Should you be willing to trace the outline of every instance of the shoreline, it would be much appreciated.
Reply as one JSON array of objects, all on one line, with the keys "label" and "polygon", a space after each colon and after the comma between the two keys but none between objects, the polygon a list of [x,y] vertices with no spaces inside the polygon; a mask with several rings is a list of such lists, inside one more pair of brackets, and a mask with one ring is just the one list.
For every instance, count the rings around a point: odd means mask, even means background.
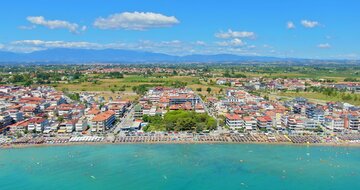
[{"label": "shoreline", "polygon": [[334,147],[356,147],[360,148],[360,143],[302,143],[280,142],[216,142],[208,141],[210,142],[203,141],[201,142],[180,141],[176,142],[120,142],[122,143],[116,142],[95,142],[97,143],[91,142],[70,143],[48,144],[13,144],[8,146],[0,145],[0,149],[12,149],[35,148],[55,147],[66,146],[89,146],[112,145],[184,145],[189,144],[187,145],[205,144],[212,145],[212,144],[216,145],[220,144],[224,145],[229,144],[236,145],[234,144],[243,145],[268,145],[273,146],[271,145],[292,146],[301,146],[308,147],[312,146],[317,147],[315,146]]}]

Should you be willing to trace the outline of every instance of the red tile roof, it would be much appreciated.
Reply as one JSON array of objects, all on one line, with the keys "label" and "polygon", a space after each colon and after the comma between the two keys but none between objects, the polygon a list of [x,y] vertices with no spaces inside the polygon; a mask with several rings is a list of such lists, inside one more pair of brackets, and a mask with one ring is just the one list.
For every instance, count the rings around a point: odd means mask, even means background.
[{"label": "red tile roof", "polygon": [[107,111],[99,114],[95,116],[92,120],[92,121],[96,122],[105,121],[115,114],[115,112],[110,110],[111,111]]},{"label": "red tile roof", "polygon": [[226,114],[226,118],[229,120],[240,120],[240,116],[236,114]]}]

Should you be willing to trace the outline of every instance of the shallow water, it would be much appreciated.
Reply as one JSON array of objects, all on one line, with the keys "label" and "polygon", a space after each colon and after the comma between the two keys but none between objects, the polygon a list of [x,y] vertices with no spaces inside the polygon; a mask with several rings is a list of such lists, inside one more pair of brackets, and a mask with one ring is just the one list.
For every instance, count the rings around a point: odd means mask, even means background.
[{"label": "shallow water", "polygon": [[0,189],[34,189],[38,190],[45,189],[147,189],[151,190],[158,189],[235,189],[360,189],[360,148],[337,147],[269,145],[221,144],[212,145],[206,144],[187,145],[183,143],[174,145],[111,145],[50,147],[15,149],[6,149],[0,150]]}]

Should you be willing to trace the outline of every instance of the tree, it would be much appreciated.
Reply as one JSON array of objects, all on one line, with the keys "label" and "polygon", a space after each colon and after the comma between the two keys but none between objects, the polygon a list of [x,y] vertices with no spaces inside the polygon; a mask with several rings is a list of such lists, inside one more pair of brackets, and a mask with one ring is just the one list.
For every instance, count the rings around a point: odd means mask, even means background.
[{"label": "tree", "polygon": [[228,78],[231,77],[230,73],[228,69],[226,69],[224,74],[223,75],[223,76]]},{"label": "tree", "polygon": [[265,95],[264,98],[265,100],[269,100],[269,96]]},{"label": "tree", "polygon": [[202,88],[197,88],[196,91],[201,92],[202,90]]},{"label": "tree", "polygon": [[13,83],[22,82],[26,79],[25,78],[23,75],[17,74],[15,75],[14,75],[11,82]]},{"label": "tree", "polygon": [[134,92],[140,95],[144,95],[145,94],[147,90],[147,86],[145,85],[140,85],[138,86],[133,86],[132,88],[133,92]]},{"label": "tree", "polygon": [[24,84],[24,86],[31,86],[33,84],[32,80],[27,80]]},{"label": "tree", "polygon": [[216,129],[216,120],[208,115],[206,114],[200,114],[195,112],[191,112],[182,110],[175,111],[171,111],[166,113],[164,117],[158,116],[143,116],[143,120],[146,122],[149,122],[149,127],[147,127],[147,130],[154,130],[181,131],[194,131],[211,130]]},{"label": "tree", "polygon": [[59,123],[62,123],[64,121],[64,117],[63,116],[59,116],[57,120],[58,120]]},{"label": "tree", "polygon": [[209,93],[210,94],[212,90],[209,86],[207,89],[208,94]]},{"label": "tree", "polygon": [[126,90],[125,85],[124,85],[120,87],[119,90],[120,91],[125,91]]},{"label": "tree", "polygon": [[80,97],[79,93],[70,93],[72,94],[67,94],[67,96],[71,99],[75,101],[80,101]]}]

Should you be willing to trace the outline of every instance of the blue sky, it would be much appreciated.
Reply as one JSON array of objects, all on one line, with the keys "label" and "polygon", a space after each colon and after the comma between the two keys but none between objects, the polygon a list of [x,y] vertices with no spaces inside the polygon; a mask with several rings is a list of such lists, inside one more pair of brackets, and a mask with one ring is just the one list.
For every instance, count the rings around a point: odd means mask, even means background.
[{"label": "blue sky", "polygon": [[320,58],[333,59],[360,59],[360,23],[360,2],[356,0],[319,0],[315,1],[305,0],[245,0],[151,0],[17,0],[1,2],[0,11],[0,18],[2,26],[0,32],[0,51],[28,52],[58,47],[65,48],[80,48],[101,49],[106,48],[129,49],[157,52],[180,55],[229,53],[243,55],[255,55],[285,57]]}]

